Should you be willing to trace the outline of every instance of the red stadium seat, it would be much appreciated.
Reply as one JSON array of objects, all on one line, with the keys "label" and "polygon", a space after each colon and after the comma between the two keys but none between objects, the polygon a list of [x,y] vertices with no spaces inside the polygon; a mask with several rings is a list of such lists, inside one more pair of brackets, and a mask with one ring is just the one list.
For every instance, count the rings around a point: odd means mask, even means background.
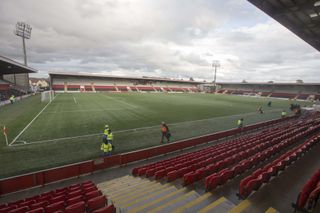
[{"label": "red stadium seat", "polygon": [[47,201],[41,201],[43,202],[38,202],[34,204],[30,205],[30,209],[37,209],[41,207],[45,207],[50,203]]},{"label": "red stadium seat", "polygon": [[83,196],[81,195],[74,197],[67,200],[67,205],[72,205],[80,202],[83,201]]},{"label": "red stadium seat", "polygon": [[86,181],[85,181],[81,183],[82,186],[87,185],[93,185],[91,184],[96,185],[90,180]]},{"label": "red stadium seat", "polygon": [[53,197],[48,201],[51,203],[56,203],[61,201],[65,201],[65,195],[59,195],[61,196]]},{"label": "red stadium seat", "polygon": [[99,190],[95,190],[97,191],[88,192],[90,193],[85,194],[85,198],[86,200],[90,200],[91,199],[102,195],[102,192]]},{"label": "red stadium seat", "polygon": [[93,186],[85,188],[83,188],[84,193],[88,193],[92,191],[96,191],[98,189],[94,184]]},{"label": "red stadium seat", "polygon": [[72,205],[67,206],[65,210],[65,213],[85,213],[86,211],[86,209],[85,202],[81,201],[83,202],[79,202]]},{"label": "red stadium seat", "polygon": [[167,175],[167,180],[168,182],[176,180],[178,178],[178,174],[177,170],[176,170],[169,172]]},{"label": "red stadium seat", "polygon": [[7,212],[10,213],[24,213],[29,210],[29,207],[27,206],[24,206],[20,207],[13,209]]},{"label": "red stadium seat", "polygon": [[14,205],[11,205],[13,206],[7,206],[0,209],[0,213],[6,213],[13,209],[14,209],[18,206]]},{"label": "red stadium seat", "polygon": [[155,174],[155,179],[157,180],[162,178],[166,175],[166,171],[163,169],[164,170],[157,171]]},{"label": "red stadium seat", "polygon": [[227,168],[223,170],[219,173],[221,177],[221,180],[219,184],[223,184],[226,183],[229,179],[233,177],[233,171],[228,168]]},{"label": "red stadium seat", "polygon": [[26,213],[44,213],[45,211],[46,210],[42,207],[34,209],[33,209],[29,211],[25,212]]},{"label": "red stadium seat", "polygon": [[80,195],[83,195],[83,192],[80,190],[74,190],[76,191],[72,191],[68,193],[67,197],[68,199],[76,197]]},{"label": "red stadium seat", "polygon": [[206,178],[205,182],[206,184],[206,189],[209,190],[213,190],[220,184],[221,180],[221,176],[218,174],[214,174]]},{"label": "red stadium seat", "polygon": [[96,197],[89,200],[88,200],[87,204],[87,208],[89,211],[90,212],[96,210],[105,206],[106,206],[107,200],[105,196],[103,194],[102,196]]},{"label": "red stadium seat", "polygon": [[59,201],[61,202],[54,203],[47,206],[45,208],[46,213],[53,213],[60,210],[64,210],[65,207],[64,202],[65,201]]},{"label": "red stadium seat", "polygon": [[115,207],[113,206],[115,205],[111,205],[109,206],[103,207],[92,212],[95,213],[115,213],[116,211]]},{"label": "red stadium seat", "polygon": [[186,174],[183,176],[183,183],[185,186],[188,185],[193,184],[195,180],[196,174],[194,172],[190,172]]},{"label": "red stadium seat", "polygon": [[146,172],[146,177],[151,177],[155,175],[156,169],[152,168],[154,169],[148,169]]}]

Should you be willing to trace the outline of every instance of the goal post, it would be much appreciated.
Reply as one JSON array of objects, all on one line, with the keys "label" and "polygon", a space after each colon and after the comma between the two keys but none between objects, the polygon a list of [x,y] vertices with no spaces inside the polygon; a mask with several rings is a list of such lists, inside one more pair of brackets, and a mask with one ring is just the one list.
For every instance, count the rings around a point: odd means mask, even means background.
[{"label": "goal post", "polygon": [[41,93],[41,102],[51,102],[53,100],[54,96],[54,91],[52,90],[48,90],[50,91],[45,91]]}]

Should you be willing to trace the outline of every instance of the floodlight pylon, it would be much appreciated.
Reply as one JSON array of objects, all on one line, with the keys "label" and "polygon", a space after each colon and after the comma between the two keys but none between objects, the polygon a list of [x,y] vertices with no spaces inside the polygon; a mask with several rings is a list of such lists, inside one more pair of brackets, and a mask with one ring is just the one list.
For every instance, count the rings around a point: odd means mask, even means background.
[{"label": "floodlight pylon", "polygon": [[14,34],[22,38],[23,47],[24,61],[25,66],[27,66],[27,57],[26,50],[25,39],[30,39],[31,37],[31,33],[32,27],[30,25],[23,22],[17,22],[15,30],[14,29]]}]

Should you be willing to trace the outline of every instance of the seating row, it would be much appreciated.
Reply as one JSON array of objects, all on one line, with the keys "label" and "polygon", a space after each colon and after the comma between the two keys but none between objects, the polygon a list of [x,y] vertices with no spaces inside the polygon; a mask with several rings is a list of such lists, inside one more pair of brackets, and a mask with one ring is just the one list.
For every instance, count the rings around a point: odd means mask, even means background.
[{"label": "seating row", "polygon": [[[170,167],[174,167],[174,169],[179,169],[185,166],[198,162],[202,160],[216,161],[221,159],[226,156],[219,156],[226,152],[227,149],[230,150],[239,146],[243,146],[245,142],[246,143],[250,143],[250,142],[261,138],[268,134],[268,132],[264,132],[260,135],[255,137],[243,137],[239,139],[230,141],[212,146],[208,148],[202,149],[198,151],[191,152],[184,154],[178,156],[154,163],[135,168],[132,170],[132,174],[141,176],[145,175],[148,177],[154,176],[156,172],[164,169]],[[209,160],[212,155],[213,159]]]},{"label": "seating row", "polygon": [[297,210],[303,210],[305,209],[310,212],[314,209],[316,205],[320,195],[320,169],[318,169],[306,183],[303,187],[298,196],[296,201],[293,205],[296,211]]},{"label": "seating row", "polygon": [[248,155],[241,156],[240,153],[235,156],[240,155],[237,162],[233,167],[231,163],[228,168],[222,168],[218,169],[215,173],[207,177],[205,182],[207,190],[214,190],[217,186],[226,183],[230,179],[236,176],[257,165],[261,162],[267,159],[289,146],[295,143],[316,131],[320,129],[320,123],[318,126],[312,127],[307,129],[302,132],[297,133],[297,131],[293,131],[292,134],[285,139],[280,142],[274,141],[270,141],[263,144],[263,146],[259,145],[253,147]]},{"label": "seating row", "polygon": [[[199,180],[207,176],[206,183],[207,190],[215,188],[211,184],[211,177],[217,176],[219,179],[220,173],[227,172],[233,177],[231,174],[231,168],[227,168],[240,161],[246,159],[253,157],[257,153],[261,152],[274,145],[277,144],[291,136],[295,135],[298,131],[305,127],[301,127],[300,129],[292,130],[280,137],[273,137],[270,141],[269,137],[252,142],[242,146],[237,149],[234,154],[230,156],[230,155],[226,158],[219,161],[212,165],[208,165],[207,167],[197,169],[196,171],[188,173],[183,176],[184,184],[186,185],[191,184],[195,181]],[[256,163],[252,164],[253,165],[257,164],[257,159],[253,158]],[[284,130],[289,131],[290,129]],[[262,157],[260,155],[259,159]]]},{"label": "seating row", "polygon": [[[289,166],[310,149],[315,145],[320,142],[320,134],[318,133],[317,135],[312,137],[308,139],[302,144],[294,148],[282,155],[278,158],[272,162],[263,167],[256,170],[250,175],[246,177],[240,181],[239,192],[239,196],[242,198],[247,198],[253,191],[257,190],[265,183],[269,182],[272,176],[277,176],[279,171],[285,170]],[[317,128],[319,127],[314,127]]]},{"label": "seating row", "polygon": [[114,212],[114,206],[106,206],[107,202],[107,199],[92,181],[87,181],[80,184],[74,184],[67,187],[61,188],[47,192],[24,199],[13,202],[2,204],[0,206],[0,213],[26,213],[24,212],[33,213],[51,213],[60,211],[63,212],[95,212],[93,211],[102,212]]},{"label": "seating row", "polygon": [[164,91],[173,92],[199,92],[201,91],[197,88],[193,87],[162,87],[156,86],[158,87],[148,86],[127,86],[123,85],[119,86],[113,85],[104,85],[106,86],[98,85],[86,85],[82,88],[81,85],[69,85],[55,84],[51,87],[55,90],[63,90],[66,88],[67,90],[74,91],[80,90],[84,88],[86,92],[87,91],[93,91],[93,89],[97,91],[129,91],[129,89],[133,91],[156,91],[160,92]]},{"label": "seating row", "polygon": [[[133,169],[132,174],[135,175],[151,177],[155,176],[156,179],[160,179],[166,176],[168,181],[172,181],[183,176],[185,185],[190,184],[211,174],[218,168],[223,168],[230,165],[232,163],[239,162],[242,157],[247,157],[255,151],[264,149],[269,144],[279,142],[287,137],[287,134],[296,134],[296,132],[306,130],[313,122],[305,122],[303,126],[299,121],[296,125],[291,124],[276,128],[271,129],[268,131],[264,131],[257,135],[246,137],[216,145],[194,152],[184,154],[177,157],[158,162]],[[257,149],[253,148],[255,145],[259,145]],[[301,128],[297,126],[302,125]]]}]

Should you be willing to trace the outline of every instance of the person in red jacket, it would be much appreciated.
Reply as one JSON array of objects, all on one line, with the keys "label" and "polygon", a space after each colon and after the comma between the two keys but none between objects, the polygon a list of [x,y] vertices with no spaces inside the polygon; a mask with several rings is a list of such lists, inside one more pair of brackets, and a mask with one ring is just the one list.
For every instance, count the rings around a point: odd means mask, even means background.
[{"label": "person in red jacket", "polygon": [[161,127],[161,131],[162,135],[161,139],[161,143],[163,143],[164,136],[167,140],[167,143],[171,142],[170,141],[171,134],[168,127],[165,123],[166,122],[162,122]]}]

